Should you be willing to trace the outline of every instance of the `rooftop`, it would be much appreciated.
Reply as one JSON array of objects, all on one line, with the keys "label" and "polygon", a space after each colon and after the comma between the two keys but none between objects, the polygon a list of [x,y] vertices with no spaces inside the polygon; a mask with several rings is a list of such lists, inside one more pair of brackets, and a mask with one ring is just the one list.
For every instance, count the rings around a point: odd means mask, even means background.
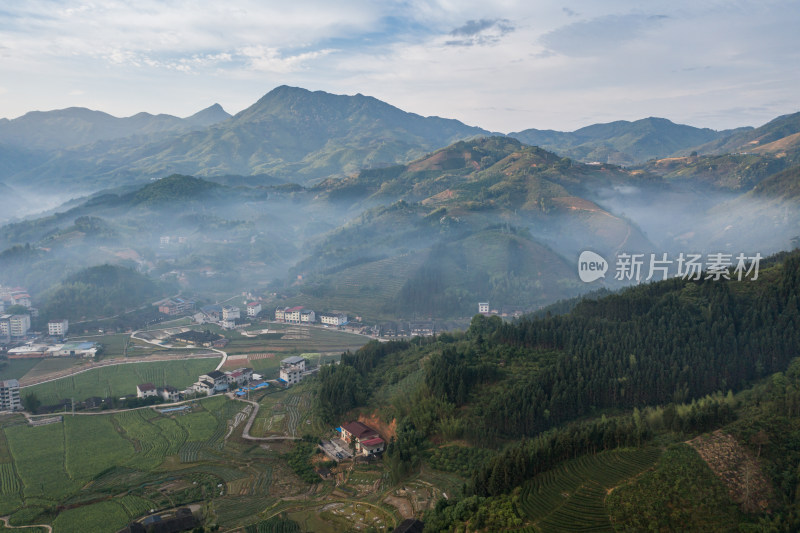
[{"label": "rooftop", "polygon": [[156,390],[156,387],[151,383],[142,383],[144,384],[140,384],[136,387],[141,391],[149,391]]},{"label": "rooftop", "polygon": [[377,431],[358,421],[354,421],[342,426],[342,429],[346,431],[354,436],[359,439],[363,436],[368,435],[377,435]]},{"label": "rooftop", "polygon": [[292,356],[281,360],[282,365],[283,364],[296,364],[301,362],[305,360],[303,357],[297,356]]}]

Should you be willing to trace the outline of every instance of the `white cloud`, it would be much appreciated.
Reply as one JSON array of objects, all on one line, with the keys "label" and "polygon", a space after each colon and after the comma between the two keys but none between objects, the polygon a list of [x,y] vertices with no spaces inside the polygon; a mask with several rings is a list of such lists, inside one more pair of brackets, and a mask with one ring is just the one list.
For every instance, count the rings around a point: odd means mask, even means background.
[{"label": "white cloud", "polygon": [[293,72],[301,69],[305,67],[307,62],[328,55],[336,50],[330,49],[325,49],[291,55],[283,55],[278,48],[259,46],[252,46],[250,47],[245,47],[237,51],[238,54],[247,59],[248,64],[253,70],[266,72],[285,73]]},{"label": "white cloud", "polygon": [[[413,112],[451,117],[497,131],[543,128],[572,129],[598,121],[654,115],[716,128],[752,124],[800,108],[797,86],[800,42],[796,29],[800,6],[790,0],[743,0],[737,3],[655,0],[646,4],[627,0],[555,2],[452,0],[397,0],[388,2],[303,0],[290,3],[237,0],[227,3],[198,0],[85,1],[30,0],[6,3],[0,15],[0,76],[7,91],[0,104],[0,116],[18,116],[31,109],[64,107],[82,98],[82,105],[122,115],[143,110],[187,115],[218,100],[231,112],[239,111],[275,86],[283,83],[336,92],[370,94]],[[68,95],[74,87],[86,88],[83,95]]]}]

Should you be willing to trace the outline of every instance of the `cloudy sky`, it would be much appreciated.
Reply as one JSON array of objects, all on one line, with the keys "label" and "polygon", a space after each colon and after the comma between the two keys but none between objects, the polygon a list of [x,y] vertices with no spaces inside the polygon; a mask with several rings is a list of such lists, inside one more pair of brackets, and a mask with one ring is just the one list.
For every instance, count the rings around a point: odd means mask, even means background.
[{"label": "cloudy sky", "polygon": [[549,1],[359,1],[295,0],[291,2],[179,0],[96,1],[28,0],[0,4],[0,117],[15,118],[29,111],[82,106],[125,117],[141,111],[187,116],[216,102],[236,114],[276,86],[285,84],[342,94],[367,94],[414,113],[447,117],[503,133],[530,128],[572,130],[592,123],[657,116],[678,122],[717,129],[762,124],[778,115],[800,111],[800,2],[792,0]]}]

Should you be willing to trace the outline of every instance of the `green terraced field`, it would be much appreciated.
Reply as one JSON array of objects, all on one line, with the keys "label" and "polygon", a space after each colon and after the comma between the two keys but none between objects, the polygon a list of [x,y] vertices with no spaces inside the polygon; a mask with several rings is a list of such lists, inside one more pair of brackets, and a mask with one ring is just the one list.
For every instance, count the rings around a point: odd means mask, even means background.
[{"label": "green terraced field", "polygon": [[534,523],[534,530],[545,532],[613,531],[603,502],[608,490],[651,467],[662,453],[659,449],[652,448],[641,450],[618,450],[603,452],[596,455],[588,455],[566,462],[554,469],[540,474],[523,486],[518,508],[525,517]]}]

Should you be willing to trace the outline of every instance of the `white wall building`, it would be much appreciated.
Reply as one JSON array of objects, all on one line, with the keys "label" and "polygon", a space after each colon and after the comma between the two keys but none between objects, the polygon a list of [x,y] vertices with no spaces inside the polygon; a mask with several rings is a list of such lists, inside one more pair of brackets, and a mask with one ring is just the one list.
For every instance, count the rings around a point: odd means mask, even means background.
[{"label": "white wall building", "polygon": [[67,334],[68,330],[68,319],[61,319],[59,320],[52,320],[48,322],[48,335],[55,337],[63,337]]},{"label": "white wall building", "polygon": [[159,395],[157,389],[152,383],[144,383],[137,385],[137,398],[145,398]]},{"label": "white wall building", "polygon": [[316,319],[314,310],[307,310],[303,309],[300,314],[300,321],[303,323],[315,323]]},{"label": "white wall building", "polygon": [[19,386],[18,380],[14,379],[9,379],[11,380],[0,381],[0,410],[6,411],[9,410],[17,410],[21,409]]},{"label": "white wall building", "polygon": [[262,308],[260,302],[251,302],[247,304],[247,316],[252,318],[257,316],[261,312]]},{"label": "white wall building", "polygon": [[342,313],[321,313],[319,316],[321,323],[327,325],[340,326],[346,324],[348,321],[347,315]]},{"label": "white wall building", "polygon": [[302,380],[305,369],[305,358],[298,356],[292,356],[282,360],[279,374],[279,378],[284,381],[288,385],[292,385],[298,383]]},{"label": "white wall building", "polygon": [[479,308],[478,311],[481,314],[489,314],[490,310],[490,306],[489,302],[480,302],[478,305]]},{"label": "white wall building", "polygon": [[285,310],[284,315],[284,321],[288,323],[300,323],[301,319],[300,314],[301,316],[302,307],[298,306],[297,307],[289,308]]},{"label": "white wall building", "polygon": [[222,321],[233,321],[240,318],[240,310],[238,307],[230,306],[224,306],[222,310]]},{"label": "white wall building", "polygon": [[[9,332],[11,337],[21,338],[26,336],[30,328],[30,315],[24,314],[26,315],[11,315],[8,322],[9,326]],[[2,335],[2,331],[0,331],[0,335]]]}]

